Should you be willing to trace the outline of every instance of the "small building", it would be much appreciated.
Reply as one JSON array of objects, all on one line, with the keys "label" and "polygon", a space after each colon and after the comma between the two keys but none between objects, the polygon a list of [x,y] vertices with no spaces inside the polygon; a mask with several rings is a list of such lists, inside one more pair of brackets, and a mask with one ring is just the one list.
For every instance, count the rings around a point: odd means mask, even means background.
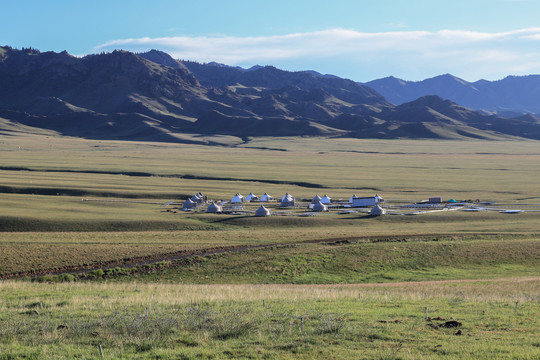
[{"label": "small building", "polygon": [[244,197],[240,194],[238,193],[232,198],[231,203],[236,204],[244,202]]},{"label": "small building", "polygon": [[328,209],[327,206],[320,201],[318,201],[315,205],[314,203],[312,210],[316,212],[320,212],[329,210]]},{"label": "small building", "polygon": [[270,210],[262,205],[256,210],[255,215],[255,216],[259,217],[270,216],[271,214]]},{"label": "small building", "polygon": [[431,203],[442,203],[442,197],[429,197],[428,202]]},{"label": "small building", "polygon": [[381,216],[386,214],[386,210],[377,204],[371,209],[370,214],[372,216]]},{"label": "small building", "polygon": [[261,196],[260,201],[263,202],[267,202],[272,200],[272,197],[268,194],[265,191],[264,195]]},{"label": "small building", "polygon": [[258,199],[258,197],[252,193],[250,191],[250,194],[246,196],[246,199],[245,197],[246,202],[257,201]]},{"label": "small building", "polygon": [[295,204],[295,200],[293,196],[288,193],[287,193],[282,197],[281,202],[281,207],[293,207]]},{"label": "small building", "polygon": [[206,211],[208,213],[221,213],[222,211],[222,207],[214,202],[212,202],[208,207]]},{"label": "small building", "polygon": [[317,194],[312,200],[312,204],[315,204],[321,200],[321,197]]},{"label": "small building", "polygon": [[326,204],[330,204],[331,202],[331,198],[329,197],[325,194],[321,199],[321,203]]},{"label": "small building", "polygon": [[381,202],[384,202],[384,199],[378,195],[376,195],[372,197],[354,197],[350,200],[352,200],[352,207],[371,207],[376,205]]},{"label": "small building", "polygon": [[197,207],[197,203],[190,199],[187,199],[182,206],[182,209],[186,211],[191,210]]}]

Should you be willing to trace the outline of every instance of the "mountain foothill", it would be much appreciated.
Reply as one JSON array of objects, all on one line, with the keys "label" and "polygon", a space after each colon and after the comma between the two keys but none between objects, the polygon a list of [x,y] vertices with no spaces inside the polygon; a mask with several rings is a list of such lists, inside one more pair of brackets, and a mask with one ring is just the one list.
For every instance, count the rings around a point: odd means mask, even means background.
[{"label": "mountain foothill", "polygon": [[540,118],[534,114],[540,112],[540,105],[535,101],[540,93],[540,76],[512,77],[496,82],[480,81],[473,84],[447,74],[420,82],[408,82],[390,77],[363,84],[350,80],[311,71],[289,72],[270,66],[257,66],[247,69],[219,64],[176,60],[164,52],[153,50],[143,53],[120,51],[76,57],[66,52],[43,52],[33,49],[18,49],[0,46],[0,134],[15,131],[49,131],[63,135],[93,139],[183,142],[182,134],[232,135],[243,139],[260,136],[321,136],[367,138],[494,139],[523,138],[540,139]]}]

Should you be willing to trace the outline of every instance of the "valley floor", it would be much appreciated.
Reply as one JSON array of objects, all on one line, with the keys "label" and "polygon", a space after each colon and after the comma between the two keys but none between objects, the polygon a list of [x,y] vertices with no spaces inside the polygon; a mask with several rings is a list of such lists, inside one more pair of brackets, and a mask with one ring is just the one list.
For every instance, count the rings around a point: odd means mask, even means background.
[{"label": "valley floor", "polygon": [[95,141],[54,136],[17,134],[0,137],[0,278],[0,359],[27,358],[97,358],[101,352],[109,358],[261,358],[306,359],[319,358],[444,359],[481,358],[533,359],[540,357],[539,329],[540,309],[540,212],[459,211],[370,217],[363,212],[303,216],[304,208],[279,216],[256,218],[248,211],[242,215],[176,211],[175,204],[200,191],[212,199],[229,200],[236,192],[281,195],[287,192],[302,200],[326,193],[335,199],[348,199],[352,194],[381,195],[391,204],[407,204],[434,196],[493,203],[502,208],[532,210],[540,203],[537,180],[540,173],[540,148],[536,141],[387,141],[317,138],[260,138],[241,144],[209,147],[200,145]]}]

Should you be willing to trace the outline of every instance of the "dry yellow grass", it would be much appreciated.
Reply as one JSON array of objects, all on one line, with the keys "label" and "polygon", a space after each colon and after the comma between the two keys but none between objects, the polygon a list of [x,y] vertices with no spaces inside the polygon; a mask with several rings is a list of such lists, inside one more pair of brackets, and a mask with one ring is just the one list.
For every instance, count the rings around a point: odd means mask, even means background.
[{"label": "dry yellow grass", "polygon": [[[347,198],[354,192],[367,193],[380,192],[388,198],[422,199],[430,195],[468,199],[498,200],[537,197],[537,178],[540,171],[540,154],[537,141],[458,141],[325,139],[311,138],[256,139],[239,147],[211,147],[199,145],[98,141],[56,137],[32,136],[18,136],[13,138],[3,137],[0,142],[3,157],[0,165],[46,170],[140,171],[164,175],[190,175],[238,179],[275,180],[293,182],[308,182],[324,185],[327,189],[298,188],[293,185],[279,185],[225,181],[195,181],[155,178],[134,178],[118,175],[63,174],[47,173],[33,174],[25,173],[22,177],[31,179],[20,183],[26,186],[33,180],[41,187],[49,183],[55,186],[67,185],[72,188],[109,189],[121,192],[168,193],[188,194],[201,190],[216,198],[228,198],[238,191],[243,192],[288,191],[299,197],[312,196],[317,192],[328,192],[331,196]],[[17,185],[17,174],[1,171],[0,184]],[[276,148],[288,151],[266,150],[252,147]],[[375,188],[378,190],[361,190],[365,188]]]},{"label": "dry yellow grass", "polygon": [[[205,302],[250,302],[262,300],[285,300],[290,301],[315,300],[331,300],[367,298],[372,299],[386,299],[421,300],[429,298],[452,299],[458,297],[463,300],[485,301],[540,302],[540,277],[522,277],[514,278],[478,280],[437,281],[384,284],[324,285],[196,285],[145,283],[59,283],[55,284],[31,283],[16,281],[0,281],[0,292],[8,300],[19,293],[25,293],[28,301],[58,297],[53,294],[63,294],[69,298],[70,306],[92,310],[103,308],[115,309],[137,305],[159,304],[169,306]],[[0,304],[0,311],[5,309],[6,304]]]}]

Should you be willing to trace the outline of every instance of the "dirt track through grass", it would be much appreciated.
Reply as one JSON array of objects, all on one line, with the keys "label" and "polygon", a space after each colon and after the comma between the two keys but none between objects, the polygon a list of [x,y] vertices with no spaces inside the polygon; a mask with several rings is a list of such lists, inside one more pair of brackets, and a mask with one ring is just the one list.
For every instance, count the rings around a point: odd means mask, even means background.
[{"label": "dirt track through grass", "polygon": [[[466,238],[480,236],[485,240],[491,238],[500,238],[500,234],[467,234],[464,238],[464,234],[420,234],[405,237],[401,235],[387,236],[363,236],[340,238],[329,238],[291,242],[269,243],[264,244],[209,247],[150,255],[129,257],[116,260],[105,261],[88,264],[19,272],[3,274],[0,279],[8,279],[26,277],[36,277],[46,275],[56,275],[65,273],[83,275],[98,270],[119,269],[129,269],[131,274],[151,272],[155,271],[154,265],[174,271],[175,268],[181,268],[193,264],[191,260],[200,261],[200,259],[244,253],[248,256],[257,256],[249,252],[258,250],[271,249],[272,253],[280,249],[295,248],[299,246],[319,245],[340,246],[351,244],[376,244],[422,242],[432,243],[442,241],[450,246],[455,241]],[[404,255],[404,260],[410,255]],[[474,250],[477,252],[486,250]]]},{"label": "dirt track through grass", "polygon": [[[272,243],[260,245],[227,246],[206,248],[195,250],[185,250],[169,253],[128,258],[103,262],[98,262],[88,265],[67,266],[67,267],[38,270],[20,272],[0,275],[0,279],[10,279],[31,276],[36,276],[48,274],[75,273],[83,273],[90,272],[97,269],[108,269],[118,267],[126,268],[159,263],[165,261],[176,262],[189,258],[239,252],[251,250],[278,247],[289,247],[293,245],[304,244],[315,244],[319,243],[338,244],[352,242],[381,242],[402,241],[404,236],[400,236],[360,237],[355,237],[324,239],[311,240],[288,243]],[[440,234],[426,234],[415,236],[419,239],[427,239],[434,236],[442,237]],[[451,237],[456,235],[447,235]]]}]

